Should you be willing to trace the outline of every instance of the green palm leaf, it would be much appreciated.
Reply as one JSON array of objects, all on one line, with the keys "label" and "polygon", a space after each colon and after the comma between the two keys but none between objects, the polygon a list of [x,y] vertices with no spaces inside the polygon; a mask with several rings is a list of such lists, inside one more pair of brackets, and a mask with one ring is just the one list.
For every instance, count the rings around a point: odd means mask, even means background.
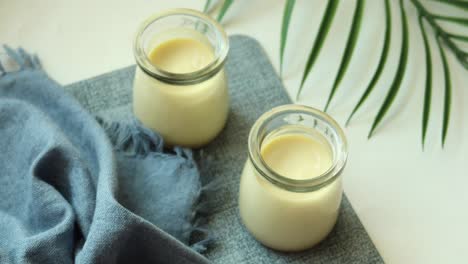
[{"label": "green palm leaf", "polygon": [[425,139],[428,125],[429,121],[430,111],[432,92],[432,61],[429,43],[428,42],[427,36],[422,19],[422,16],[419,16],[419,23],[421,31],[423,37],[423,41],[425,49],[426,61],[426,81],[424,97],[423,113],[422,122],[422,147],[424,148]]},{"label": "green palm leaf", "polygon": [[296,100],[298,98],[303,87],[305,81],[316,60],[331,26],[339,1],[335,0],[329,0],[322,20],[320,24],[319,31],[314,42],[314,44],[309,55],[303,75],[300,87],[297,93]]},{"label": "green palm leaf", "polygon": [[437,15],[433,15],[434,18],[440,20],[456,23],[464,26],[468,26],[468,19],[455,17],[447,16]]},{"label": "green palm leaf", "polygon": [[207,0],[205,3],[205,5],[203,9],[203,12],[206,13],[207,13],[211,5],[211,0]]},{"label": "green palm leaf", "polygon": [[[465,69],[468,69],[468,53],[464,51],[453,42],[451,38],[451,34],[447,32],[436,23],[435,18],[420,2],[416,0],[410,0],[418,11],[420,15],[424,16],[427,22],[432,26],[435,31],[436,35],[438,35],[452,52],[453,52],[456,57]],[[447,4],[456,3],[460,4],[459,2],[463,3],[468,7],[468,2],[458,1],[452,0],[448,1],[444,0],[438,0],[436,1],[447,3]],[[456,38],[458,35],[453,36]]]},{"label": "green palm leaf", "polygon": [[379,110],[368,135],[368,138],[370,138],[378,125],[379,125],[385,115],[391,106],[400,88],[401,83],[404,75],[407,63],[408,47],[409,46],[408,39],[408,24],[406,15],[404,10],[404,6],[403,0],[400,0],[400,10],[402,22],[402,44],[397,72],[390,88],[383,103],[383,104]]},{"label": "green palm leaf", "polygon": [[385,0],[385,17],[386,17],[384,42],[382,51],[380,57],[378,66],[369,84],[357,104],[352,111],[345,124],[348,125],[353,116],[361,106],[370,94],[375,86],[384,68],[388,54],[389,49],[391,40],[391,27],[392,21],[391,16],[391,12],[389,0]]},{"label": "green palm leaf", "polygon": [[280,48],[280,75],[282,75],[284,50],[286,43],[288,31],[289,26],[292,12],[295,4],[295,0],[287,0],[285,3],[283,18],[281,31]]},{"label": "green palm leaf", "polygon": [[357,0],[356,6],[350,32],[349,34],[347,43],[344,54],[342,58],[340,66],[331,91],[326,104],[324,111],[327,111],[329,105],[346,71],[352,56],[358,37],[361,26],[362,16],[365,4],[365,0]]},{"label": "green palm leaf", "polygon": [[[428,11],[419,0],[410,0],[418,11],[419,17],[419,24],[424,43],[426,60],[426,78],[422,122],[422,146],[424,147],[429,121],[432,96],[432,61],[429,42],[423,23],[424,18],[432,28],[436,35],[444,71],[445,83],[445,90],[442,135],[442,146],[444,146],[449,126],[452,91],[449,67],[443,45],[445,44],[453,53],[464,68],[468,69],[468,52],[460,48],[454,40],[468,41],[467,35],[448,32],[439,25],[439,21],[455,23],[468,27],[468,19],[464,18],[435,14]],[[397,71],[389,89],[371,127],[368,137],[370,138],[383,119],[393,103],[400,89],[407,65],[409,44],[408,31],[408,21],[402,0],[400,0],[399,5],[402,23],[402,44]],[[358,37],[364,8],[364,0],[358,0],[356,6],[351,27],[342,59],[325,107],[326,111],[335,94],[351,60]],[[297,93],[298,98],[305,82],[319,55],[333,21],[339,1],[335,0],[329,0],[324,14],[320,23],[318,32],[307,60],[300,86]],[[390,0],[384,0],[386,20],[384,42],[378,65],[371,80],[360,99],[352,111],[345,125],[347,125],[358,110],[363,104],[373,90],[381,75],[386,64],[391,40],[391,20]],[[296,0],[286,0],[282,24],[280,42],[280,73],[283,68],[283,59],[292,11]],[[468,10],[468,1],[452,0],[432,0],[463,9]],[[232,4],[234,0],[224,0],[217,18],[220,22]],[[207,0],[204,10],[208,10],[212,0]]]},{"label": "green palm leaf", "polygon": [[453,39],[461,40],[462,41],[468,41],[468,36],[464,36],[455,34],[448,33],[450,34],[446,34],[449,35],[447,36]]},{"label": "green palm leaf", "polygon": [[217,20],[220,22],[223,18],[225,14],[233,2],[233,0],[224,0],[223,5],[222,5],[218,15]]},{"label": "green palm leaf", "polygon": [[444,108],[443,117],[442,138],[442,147],[444,146],[448,129],[450,116],[451,96],[451,81],[449,69],[445,53],[439,38],[437,38],[437,42],[439,47],[439,50],[441,55],[444,72],[445,84]]},{"label": "green palm leaf", "polygon": [[435,1],[440,2],[446,4],[461,8],[463,9],[468,10],[468,3],[467,1],[457,0],[432,0]]}]

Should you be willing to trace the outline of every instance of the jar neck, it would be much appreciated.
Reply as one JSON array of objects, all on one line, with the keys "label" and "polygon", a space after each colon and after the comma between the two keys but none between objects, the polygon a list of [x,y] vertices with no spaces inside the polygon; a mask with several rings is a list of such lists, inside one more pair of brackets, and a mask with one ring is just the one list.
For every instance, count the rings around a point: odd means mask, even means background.
[{"label": "jar neck", "polygon": [[[336,122],[327,114],[313,108],[299,105],[284,105],[275,108],[263,114],[254,124],[250,132],[248,143],[250,161],[258,174],[279,188],[294,192],[311,192],[320,189],[334,181],[339,177],[346,164],[347,156],[347,143],[343,131]],[[332,166],[326,171],[319,175],[313,175],[309,178],[305,179],[295,179],[289,178],[274,171],[263,159],[261,153],[262,145],[267,137],[279,132],[282,128],[284,130],[283,134],[292,133],[313,134],[318,133],[326,140],[331,149],[333,160]]]},{"label": "jar neck", "polygon": [[[223,67],[226,60],[229,48],[229,40],[223,28],[214,20],[208,16],[195,10],[187,9],[172,9],[152,16],[142,23],[138,30],[134,43],[134,54],[137,65],[143,72],[152,77],[163,82],[175,85],[188,85],[200,83],[216,75]],[[188,35],[184,35],[183,32],[188,31],[196,32],[213,50],[214,58],[208,65],[196,71],[185,73],[175,73],[167,71],[153,64],[149,58],[148,54],[156,46],[152,42],[163,32],[173,32],[179,30],[182,32],[178,37],[191,37]]]}]

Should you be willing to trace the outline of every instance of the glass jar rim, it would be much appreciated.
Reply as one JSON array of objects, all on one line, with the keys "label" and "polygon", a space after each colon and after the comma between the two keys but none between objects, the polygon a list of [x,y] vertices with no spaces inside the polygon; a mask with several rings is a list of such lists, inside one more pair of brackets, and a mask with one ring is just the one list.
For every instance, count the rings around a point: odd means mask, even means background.
[{"label": "glass jar rim", "polygon": [[[229,39],[226,33],[222,27],[217,21],[201,12],[195,10],[182,8],[174,8],[153,15],[146,19],[139,27],[137,31],[134,43],[134,54],[137,65],[147,74],[161,81],[178,85],[186,85],[198,83],[207,79],[215,75],[223,66],[227,57],[229,49]],[[185,73],[175,73],[163,70],[152,63],[151,62],[145,52],[143,45],[142,37],[148,27],[153,23],[159,20],[172,16],[177,16],[179,15],[191,16],[201,20],[204,22],[216,32],[216,38],[221,41],[220,50],[212,62],[201,69],[193,72]]]},{"label": "glass jar rim", "polygon": [[[346,164],[348,152],[345,134],[337,122],[328,114],[317,109],[311,107],[295,104],[288,104],[276,107],[266,112],[259,117],[251,128],[249,135],[248,142],[249,158],[252,164],[259,173],[266,179],[273,184],[283,189],[296,192],[309,192],[317,190],[334,181],[340,175]],[[341,148],[338,154],[338,158],[334,158],[332,166],[328,170],[317,176],[306,179],[295,179],[289,178],[274,171],[264,160],[261,155],[261,142],[258,141],[259,135],[270,121],[279,115],[286,113],[298,113],[317,117],[328,124],[335,132],[341,143]]]}]

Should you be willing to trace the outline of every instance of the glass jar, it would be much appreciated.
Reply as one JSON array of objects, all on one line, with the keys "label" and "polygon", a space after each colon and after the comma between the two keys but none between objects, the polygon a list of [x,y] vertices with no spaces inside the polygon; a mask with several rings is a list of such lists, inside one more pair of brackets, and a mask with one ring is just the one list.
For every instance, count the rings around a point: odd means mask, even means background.
[{"label": "glass jar", "polygon": [[[136,117],[146,126],[161,134],[167,144],[172,145],[180,145],[188,147],[199,147],[206,144],[216,137],[226,123],[229,107],[228,89],[224,66],[228,54],[229,46],[227,35],[219,24],[209,17],[195,10],[183,9],[173,9],[153,16],[143,22],[137,33],[134,45],[134,54],[137,64],[133,89],[133,110]],[[193,52],[209,52],[209,60],[201,67],[191,71],[179,71],[178,64],[188,66],[200,63],[193,58],[188,59],[183,56],[174,56],[170,70],[157,64],[152,60],[153,52],[158,56],[157,48],[165,46],[160,53],[165,56],[167,52],[174,52],[180,54],[174,41],[195,42],[193,48],[197,48],[201,45],[204,50],[197,50]]]},{"label": "glass jar", "polygon": [[[277,107],[262,115],[251,128],[248,141],[249,156],[242,173],[240,183],[239,206],[241,219],[245,226],[256,239],[265,245],[274,249],[285,251],[297,251],[310,248],[325,238],[335,225],[339,212],[342,195],[342,183],[341,174],[347,159],[347,144],[343,131],[333,119],[325,113],[309,107],[297,105],[285,105]],[[287,173],[281,175],[272,169],[270,165],[265,162],[262,151],[266,144],[274,139],[285,136],[304,136],[318,142],[329,149],[330,164],[324,172],[319,175],[307,175],[300,179],[288,177]],[[295,153],[280,153],[276,156],[282,159],[287,159]],[[302,162],[313,162],[312,157],[306,156]]]}]

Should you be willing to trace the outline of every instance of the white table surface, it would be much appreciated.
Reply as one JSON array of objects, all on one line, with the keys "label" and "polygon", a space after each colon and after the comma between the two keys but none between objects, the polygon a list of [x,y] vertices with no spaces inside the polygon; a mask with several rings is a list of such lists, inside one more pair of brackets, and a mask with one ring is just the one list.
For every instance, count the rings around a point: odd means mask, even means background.
[{"label": "white table surface", "polygon": [[[345,172],[345,191],[357,213],[386,263],[468,263],[468,141],[465,136],[468,132],[467,112],[468,92],[468,75],[451,53],[447,51],[452,73],[453,97],[451,121],[445,148],[441,149],[440,136],[442,118],[443,78],[438,52],[433,44],[434,78],[433,106],[425,151],[421,149],[421,131],[422,99],[425,74],[424,54],[413,8],[408,3],[407,10],[410,17],[411,44],[408,71],[403,80],[403,87],[388,115],[372,139],[367,140],[367,132],[388,88],[397,65],[401,34],[398,10],[394,0],[393,5],[394,28],[389,64],[369,101],[346,130],[350,148],[349,162]],[[39,55],[47,72],[60,83],[66,84],[133,64],[132,43],[135,30],[140,22],[152,13],[172,7],[202,8],[205,1],[163,0],[85,0],[75,1],[53,0],[0,0],[0,43],[6,43],[14,47],[20,46]],[[383,6],[381,1],[367,1],[362,31],[355,56],[332,104],[329,113],[342,124],[361,94],[376,66],[383,39]],[[254,37],[261,43],[276,69],[278,69],[279,32],[284,1],[253,0],[249,1],[236,1],[227,14],[223,24],[229,34],[244,34]],[[299,103],[322,108],[330,90],[347,34],[355,1],[342,1],[337,11],[336,21],[316,65],[307,81]],[[291,97],[295,96],[308,52],[317,31],[326,0],[309,1],[299,0],[294,11],[285,58],[284,82]]]}]

